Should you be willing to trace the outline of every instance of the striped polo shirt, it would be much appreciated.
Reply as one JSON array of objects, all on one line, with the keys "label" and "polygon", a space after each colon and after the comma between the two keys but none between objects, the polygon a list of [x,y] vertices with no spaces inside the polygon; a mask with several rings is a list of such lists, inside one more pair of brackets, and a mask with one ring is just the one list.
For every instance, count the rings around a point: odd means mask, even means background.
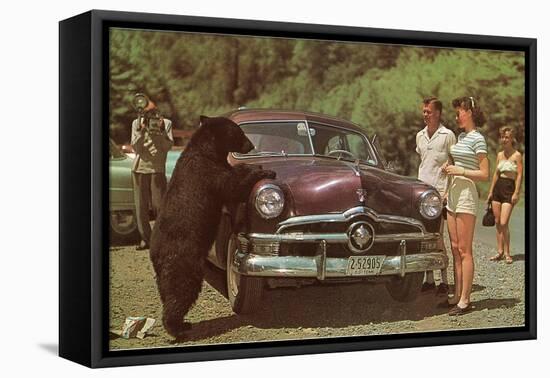
[{"label": "striped polo shirt", "polygon": [[454,165],[462,167],[471,170],[479,170],[479,161],[477,155],[480,154],[487,154],[487,147],[485,139],[477,130],[473,130],[468,133],[462,132],[458,137],[458,142],[452,146],[450,151],[454,161]]}]

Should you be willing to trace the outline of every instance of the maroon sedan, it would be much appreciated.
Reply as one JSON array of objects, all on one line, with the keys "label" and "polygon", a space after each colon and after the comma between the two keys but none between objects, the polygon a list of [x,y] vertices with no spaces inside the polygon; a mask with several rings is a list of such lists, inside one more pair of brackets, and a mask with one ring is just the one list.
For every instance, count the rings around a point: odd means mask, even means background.
[{"label": "maroon sedan", "polygon": [[438,248],[442,203],[440,196],[434,188],[417,180],[398,175],[387,170],[379,150],[364,134],[360,127],[348,121],[321,114],[291,111],[265,110],[240,110],[226,115],[239,125],[256,147],[247,154],[232,154],[229,159],[230,164],[252,164],[277,172],[276,180],[261,180],[252,191],[248,203],[237,208],[225,211],[219,228],[215,246],[208,257],[216,265],[226,270],[228,295],[235,313],[253,312],[260,303],[264,288],[340,282],[344,283],[359,281],[384,282],[391,297],[399,301],[412,301],[420,291],[424,271],[444,268],[449,263],[446,254]]}]

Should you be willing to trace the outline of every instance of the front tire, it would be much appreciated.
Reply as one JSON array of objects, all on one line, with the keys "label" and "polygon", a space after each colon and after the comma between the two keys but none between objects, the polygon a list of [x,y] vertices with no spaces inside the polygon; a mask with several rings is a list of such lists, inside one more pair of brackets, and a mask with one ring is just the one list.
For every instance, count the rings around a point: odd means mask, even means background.
[{"label": "front tire", "polygon": [[111,242],[121,244],[133,243],[139,241],[140,237],[134,212],[130,210],[123,211],[110,211],[110,236]]},{"label": "front tire", "polygon": [[391,297],[395,300],[401,302],[410,302],[416,299],[421,290],[424,274],[423,272],[406,273],[405,277],[393,277],[390,282],[386,283],[386,288]]},{"label": "front tire", "polygon": [[260,278],[254,277],[248,277],[235,272],[233,269],[233,262],[235,254],[238,249],[234,235],[230,235],[227,245],[227,259],[226,268],[227,288],[228,298],[231,304],[233,311],[238,314],[250,314],[256,312],[260,307],[263,294],[264,281]]}]

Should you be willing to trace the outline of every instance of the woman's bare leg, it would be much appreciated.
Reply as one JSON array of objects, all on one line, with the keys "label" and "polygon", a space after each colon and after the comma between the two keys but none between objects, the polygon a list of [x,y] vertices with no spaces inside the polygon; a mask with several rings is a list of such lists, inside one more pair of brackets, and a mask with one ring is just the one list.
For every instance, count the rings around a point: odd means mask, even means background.
[{"label": "woman's bare leg", "polygon": [[454,285],[454,297],[448,301],[453,304],[457,304],[461,296],[462,288],[462,263],[459,248],[458,234],[456,218],[456,214],[449,211],[447,213],[447,223],[452,253],[453,257]]},{"label": "woman's bare leg", "polygon": [[509,222],[513,208],[513,206],[509,203],[503,203],[501,209],[500,219],[500,223],[502,231],[503,247],[503,251],[506,258],[511,260],[510,247],[510,241]]},{"label": "woman's bare leg", "polygon": [[475,215],[463,213],[458,213],[456,217],[456,229],[459,235],[458,242],[458,248],[461,259],[462,267],[462,289],[459,303],[458,304],[459,307],[466,307],[470,302],[470,297],[472,289],[474,273],[474,263],[472,251],[473,247],[473,240],[475,225]]},{"label": "woman's bare leg", "polygon": [[[503,252],[504,245],[503,236],[503,232],[500,221],[501,215],[501,206],[502,204],[500,202],[492,201],[492,207],[493,213],[495,217],[496,235],[497,243],[497,252],[500,256]],[[492,260],[497,260],[494,256]]]}]

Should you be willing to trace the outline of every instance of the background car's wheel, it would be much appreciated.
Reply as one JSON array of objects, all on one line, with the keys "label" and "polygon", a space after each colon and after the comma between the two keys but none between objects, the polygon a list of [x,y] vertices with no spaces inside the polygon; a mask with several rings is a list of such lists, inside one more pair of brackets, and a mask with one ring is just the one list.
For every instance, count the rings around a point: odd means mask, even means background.
[{"label": "background car's wheel", "polygon": [[227,288],[228,298],[231,304],[233,311],[238,314],[249,314],[254,312],[260,307],[263,291],[264,282],[261,278],[244,276],[233,271],[232,267],[234,256],[237,250],[237,247],[234,235],[231,235],[227,245],[227,262],[226,266]]},{"label": "background car's wheel", "polygon": [[393,299],[397,301],[404,302],[409,302],[415,299],[418,295],[421,289],[424,274],[423,272],[407,273],[404,277],[394,277],[386,284],[386,288],[388,292]]},{"label": "background car's wheel", "polygon": [[138,242],[140,238],[135,216],[133,211],[129,210],[124,211],[112,211],[110,214],[110,228],[111,234],[110,236],[112,243],[116,243],[120,244]]}]

